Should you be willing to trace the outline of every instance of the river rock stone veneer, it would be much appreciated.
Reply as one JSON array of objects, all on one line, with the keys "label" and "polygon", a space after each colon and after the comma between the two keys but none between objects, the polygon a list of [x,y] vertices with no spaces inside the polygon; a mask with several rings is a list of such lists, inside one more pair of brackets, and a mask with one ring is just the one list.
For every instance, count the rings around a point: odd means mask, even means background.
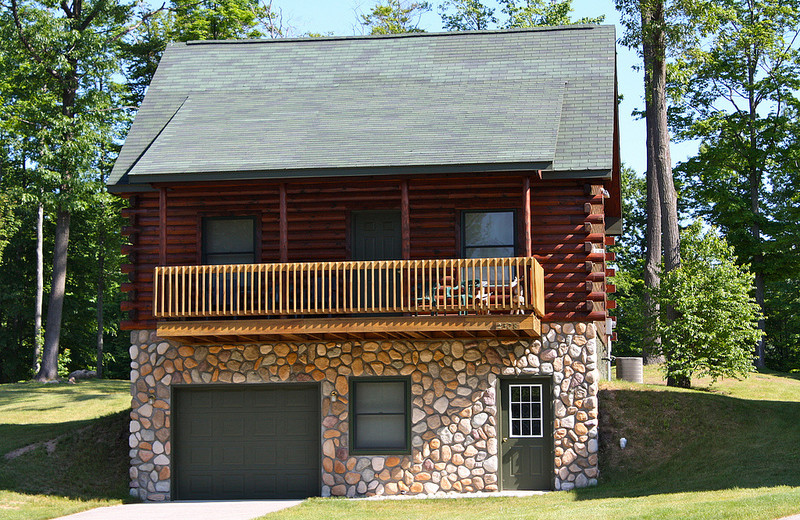
[{"label": "river rock stone veneer", "polygon": [[[296,381],[321,383],[321,495],[348,496],[499,491],[499,452],[498,377],[515,375],[552,376],[554,489],[564,490],[596,484],[598,475],[598,353],[601,346],[594,323],[543,323],[541,339],[533,340],[359,341],[200,346],[186,346],[160,339],[152,329],[131,332],[132,409],[130,426],[131,494],[147,501],[170,500],[170,385],[199,383],[238,384]],[[349,376],[408,375],[411,379],[412,406],[411,415],[412,455],[350,456],[348,448],[348,411]],[[334,389],[339,396],[335,402],[328,397]]]}]

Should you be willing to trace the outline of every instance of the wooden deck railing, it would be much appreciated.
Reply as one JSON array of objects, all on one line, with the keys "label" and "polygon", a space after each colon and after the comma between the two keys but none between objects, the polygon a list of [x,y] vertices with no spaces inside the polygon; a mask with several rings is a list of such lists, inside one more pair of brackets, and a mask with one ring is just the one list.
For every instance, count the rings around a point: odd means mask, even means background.
[{"label": "wooden deck railing", "polygon": [[270,316],[401,313],[406,314],[442,314],[535,313],[541,317],[544,313],[544,279],[542,267],[533,257],[429,260],[401,260],[185,266],[156,267],[154,281],[154,314],[156,318]]}]

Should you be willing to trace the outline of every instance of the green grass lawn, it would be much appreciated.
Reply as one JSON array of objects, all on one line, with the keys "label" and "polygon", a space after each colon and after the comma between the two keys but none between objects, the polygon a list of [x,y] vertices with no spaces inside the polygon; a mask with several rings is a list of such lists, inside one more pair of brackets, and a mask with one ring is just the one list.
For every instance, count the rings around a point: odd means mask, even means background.
[{"label": "green grass lawn", "polygon": [[[645,385],[615,381],[601,384],[601,484],[593,488],[528,497],[499,497],[457,500],[447,499],[360,501],[336,499],[314,499],[294,508],[262,517],[266,520],[341,519],[410,519],[449,518],[485,520],[537,519],[772,519],[800,512],[800,404],[800,378],[770,372],[756,373],[741,381],[730,379],[711,384],[710,380],[698,380],[694,389],[687,390],[667,388],[657,368],[645,367]],[[619,448],[619,437],[629,440],[625,450]]]},{"label": "green grass lawn", "polygon": [[[93,380],[74,384],[44,384],[28,383],[0,385],[0,520],[30,520],[51,518],[96,507],[121,503],[128,498],[128,454],[127,431],[130,383],[126,381]],[[6,455],[23,447],[30,447],[24,453],[9,459]]]}]

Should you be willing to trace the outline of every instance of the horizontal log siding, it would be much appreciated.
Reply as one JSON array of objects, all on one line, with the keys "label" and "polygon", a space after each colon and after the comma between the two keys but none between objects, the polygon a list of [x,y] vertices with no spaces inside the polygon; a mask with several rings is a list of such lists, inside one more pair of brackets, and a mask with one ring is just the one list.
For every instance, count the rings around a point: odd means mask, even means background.
[{"label": "horizontal log siding", "polygon": [[[603,201],[600,183],[592,185],[580,180],[544,181],[531,176],[532,252],[545,271],[546,321],[605,319],[605,257],[597,251],[604,244]],[[288,262],[349,260],[348,241],[349,212],[353,210],[400,209],[400,178],[370,178],[291,180],[287,184]],[[481,210],[514,209],[518,217],[517,255],[523,255],[522,176],[490,174],[415,178],[409,178],[411,259],[458,258],[462,255],[459,232],[462,210]],[[200,263],[200,224],[202,216],[259,215],[261,221],[260,262],[279,262],[279,183],[249,181],[238,184],[181,185],[167,189],[167,246],[166,265],[195,265]],[[152,306],[153,269],[159,262],[159,222],[158,193],[143,193],[132,196],[130,208],[125,210],[131,222],[124,230],[129,236],[130,264],[123,267],[131,282],[124,286],[130,295],[123,308],[130,311],[130,320],[122,324],[125,329],[153,329]],[[587,245],[594,244],[594,253]]]}]

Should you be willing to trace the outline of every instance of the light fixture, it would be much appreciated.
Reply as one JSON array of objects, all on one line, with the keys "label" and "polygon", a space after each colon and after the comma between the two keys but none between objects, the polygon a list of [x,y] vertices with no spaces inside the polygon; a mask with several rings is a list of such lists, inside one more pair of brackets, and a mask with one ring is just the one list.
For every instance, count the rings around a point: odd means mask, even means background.
[{"label": "light fixture", "polygon": [[151,393],[148,394],[148,402],[150,405],[154,405],[155,401],[155,394],[151,392]]},{"label": "light fixture", "polygon": [[336,390],[332,390],[334,391],[331,391],[330,396],[332,402],[336,402],[338,397],[338,392],[337,394]]}]

